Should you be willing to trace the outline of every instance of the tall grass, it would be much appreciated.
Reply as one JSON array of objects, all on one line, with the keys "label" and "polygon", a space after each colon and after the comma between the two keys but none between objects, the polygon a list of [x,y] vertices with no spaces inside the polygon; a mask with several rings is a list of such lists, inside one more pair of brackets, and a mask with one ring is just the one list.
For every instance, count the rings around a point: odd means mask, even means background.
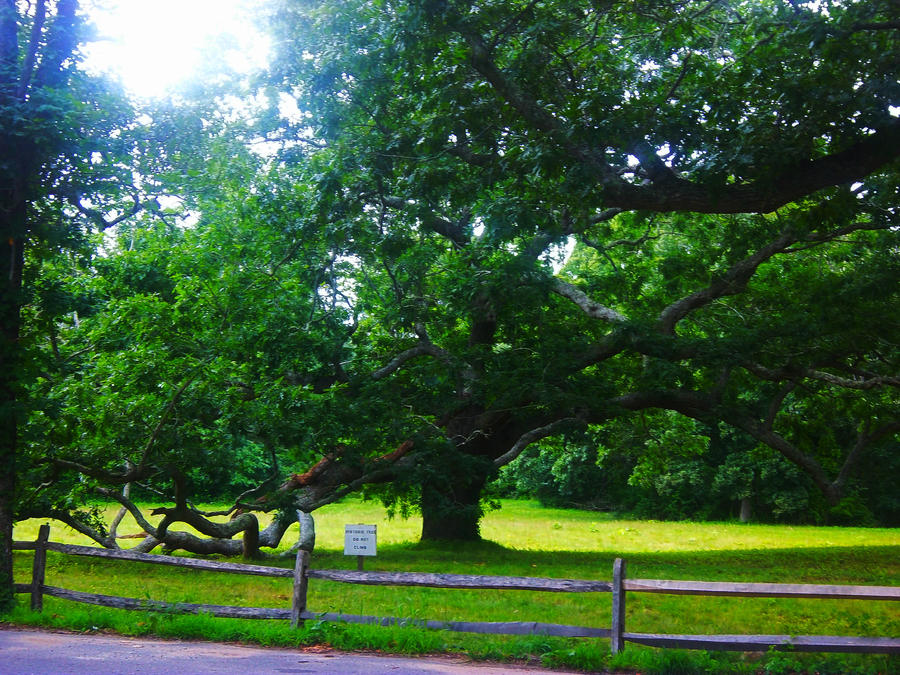
[{"label": "tall grass", "polygon": [[[389,520],[378,503],[350,500],[316,512],[317,546],[311,565],[318,568],[355,568],[356,559],[342,555],[344,523],[369,523],[378,525],[378,557],[366,560],[366,569],[603,579],[610,579],[613,558],[625,557],[630,577],[746,581],[896,585],[900,579],[900,537],[895,529],[788,527],[729,523],[684,523],[615,520],[605,514],[542,508],[532,502],[508,501],[483,519],[484,542],[453,546],[417,543],[420,520]],[[335,647],[415,653],[452,651],[466,653],[474,658],[519,659],[551,665],[598,670],[612,666],[653,672],[900,672],[899,659],[880,656],[767,654],[715,654],[668,651],[631,647],[610,662],[607,641],[554,639],[543,637],[487,637],[412,629],[335,625],[313,622],[294,632],[283,622],[235,620],[94,608],[48,598],[43,616],[30,613],[22,600],[6,621],[71,628],[286,645],[329,644]],[[894,602],[773,599],[741,599],[629,594],[627,624],[630,631],[669,633],[759,633],[900,636],[900,613]],[[610,625],[609,594],[568,594],[355,586],[312,580],[308,600],[309,610],[452,620],[513,621],[533,620],[591,626]],[[288,608],[291,599],[288,580],[247,577],[52,554],[48,555],[47,584],[87,591],[170,601]],[[87,544],[80,535],[54,523],[51,540]],[[31,554],[22,551],[15,558],[17,582],[29,579]],[[16,540],[34,539],[41,521],[27,521],[16,526]],[[296,525],[283,542],[287,548],[296,538]],[[137,531],[137,525],[126,520],[120,531]]]}]

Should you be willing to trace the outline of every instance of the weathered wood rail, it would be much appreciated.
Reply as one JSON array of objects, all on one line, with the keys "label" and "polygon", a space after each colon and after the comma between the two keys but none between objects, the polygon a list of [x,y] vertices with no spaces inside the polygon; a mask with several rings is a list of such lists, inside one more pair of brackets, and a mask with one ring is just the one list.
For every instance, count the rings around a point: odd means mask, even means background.
[{"label": "weathered wood rail", "polygon": [[[15,584],[15,592],[31,594],[31,608],[40,612],[45,595],[78,602],[122,609],[182,613],[207,613],[218,617],[290,620],[294,627],[306,620],[406,626],[474,633],[519,635],[536,634],[563,637],[609,638],[613,654],[623,650],[625,642],[665,648],[747,651],[779,650],[900,654],[900,639],[885,637],[757,635],[686,635],[631,633],[625,630],[626,592],[747,597],[815,598],[900,601],[900,586],[860,586],[627,579],[625,560],[615,560],[612,582],[548,578],[310,569],[308,552],[298,551],[293,570],[266,566],[149,554],[49,542],[49,526],[43,525],[35,542],[13,542],[13,550],[35,550],[31,584]],[[468,589],[516,590],[548,592],[612,593],[611,628],[588,627],[538,622],[486,622],[442,621],[308,611],[306,604],[309,579],[355,584]],[[46,551],[71,555],[86,556],[182,567],[190,569],[293,579],[292,608],[267,608],[166,602],[89,593],[45,585]]]}]

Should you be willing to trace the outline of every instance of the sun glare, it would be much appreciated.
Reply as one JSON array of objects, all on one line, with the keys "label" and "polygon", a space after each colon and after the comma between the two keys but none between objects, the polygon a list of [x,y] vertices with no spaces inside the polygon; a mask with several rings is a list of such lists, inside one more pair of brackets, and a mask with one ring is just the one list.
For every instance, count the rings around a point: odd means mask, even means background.
[{"label": "sun glare", "polygon": [[119,78],[130,93],[139,97],[156,97],[164,95],[173,88],[222,64],[236,72],[245,72],[264,63],[268,46],[264,37],[254,27],[252,10],[261,11],[261,0],[157,0],[150,2],[131,0],[100,0],[87,9],[97,29],[99,40],[88,45],[85,49],[87,68],[110,73]]}]

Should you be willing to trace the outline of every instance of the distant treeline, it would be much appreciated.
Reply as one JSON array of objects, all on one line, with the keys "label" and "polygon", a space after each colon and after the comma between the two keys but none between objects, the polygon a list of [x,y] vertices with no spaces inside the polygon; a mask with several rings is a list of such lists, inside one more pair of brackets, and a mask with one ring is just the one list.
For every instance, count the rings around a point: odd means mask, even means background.
[{"label": "distant treeline", "polygon": [[833,525],[900,526],[900,494],[890,477],[900,475],[900,446],[893,440],[873,450],[862,462],[850,480],[847,496],[835,507],[829,506],[807,475],[778,454],[761,447],[739,447],[750,440],[709,430],[676,444],[681,452],[663,453],[658,435],[633,429],[625,437],[619,429],[596,433],[576,441],[562,441],[534,446],[501,472],[493,487],[497,496],[537,498],[544,506],[594,509],[655,519],[726,520],[743,517],[755,521]]}]

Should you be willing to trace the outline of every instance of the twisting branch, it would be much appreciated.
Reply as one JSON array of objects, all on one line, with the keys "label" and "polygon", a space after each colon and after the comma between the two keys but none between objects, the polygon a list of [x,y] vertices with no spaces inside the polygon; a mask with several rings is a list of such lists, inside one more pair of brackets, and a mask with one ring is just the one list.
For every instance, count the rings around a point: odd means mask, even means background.
[{"label": "twisting branch", "polygon": [[758,378],[775,382],[787,379],[794,381],[806,378],[821,381],[839,387],[866,391],[883,386],[900,387],[900,377],[870,374],[862,377],[844,377],[812,368],[801,368],[793,365],[789,368],[772,369],[753,363],[743,363],[743,367]]},{"label": "twisting branch", "polygon": [[432,343],[420,342],[421,343],[402,352],[393,358],[388,364],[372,373],[372,379],[379,380],[397,371],[407,362],[415,358],[426,355],[438,358],[446,362],[451,357],[446,351],[438,347]]},{"label": "twisting branch", "polygon": [[864,379],[853,379],[841,377],[825,372],[817,370],[810,370],[803,373],[809,378],[822,381],[842,387],[863,390],[868,390],[882,386],[887,386],[900,387],[900,377],[890,376],[875,376]]},{"label": "twisting branch", "polygon": [[110,549],[119,548],[114,536],[108,534],[100,531],[75,517],[70,511],[55,509],[51,509],[42,515],[58,520],[83,535],[86,536],[101,546]]},{"label": "twisting branch", "polygon": [[678,175],[640,144],[635,149],[651,180],[648,184],[637,184],[624,180],[606,160],[602,153],[607,144],[599,143],[589,147],[580,145],[563,129],[562,121],[550,113],[500,70],[492,59],[490,46],[460,23],[457,27],[468,45],[470,64],[492,87],[499,97],[513,109],[525,123],[548,137],[574,160],[593,173],[606,205],[629,210],[647,210],[660,212],[689,211],[700,213],[769,213],[826,187],[858,181],[900,157],[900,120],[886,114],[873,133],[864,135],[854,144],[832,154],[814,158],[799,156],[774,175],[767,175],[757,180],[726,185],[706,185],[693,182]]},{"label": "twisting branch", "polygon": [[775,450],[806,472],[831,504],[837,504],[841,495],[838,487],[829,478],[821,464],[813,457],[805,453],[765,423],[760,421],[744,411],[735,408],[723,406],[714,397],[700,392],[680,390],[663,390],[648,392],[635,392],[618,397],[611,402],[625,409],[634,411],[650,408],[655,408],[672,410],[707,424],[720,420],[747,433],[752,437]]},{"label": "twisting branch", "polygon": [[69,203],[73,206],[81,213],[93,221],[101,231],[108,229],[130,218],[138,213],[143,207],[137,194],[132,194],[133,205],[121,214],[111,220],[107,220],[102,212],[85,206],[81,203],[80,198],[76,195],[70,195],[66,197]]},{"label": "twisting branch", "polygon": [[501,97],[526,121],[538,130],[550,136],[571,154],[574,158],[593,169],[603,184],[620,181],[615,171],[608,163],[593,152],[568,140],[558,120],[531,98],[513,82],[506,78],[491,58],[491,49],[480,36],[464,29],[462,35],[469,47],[470,64],[481,74]]}]

